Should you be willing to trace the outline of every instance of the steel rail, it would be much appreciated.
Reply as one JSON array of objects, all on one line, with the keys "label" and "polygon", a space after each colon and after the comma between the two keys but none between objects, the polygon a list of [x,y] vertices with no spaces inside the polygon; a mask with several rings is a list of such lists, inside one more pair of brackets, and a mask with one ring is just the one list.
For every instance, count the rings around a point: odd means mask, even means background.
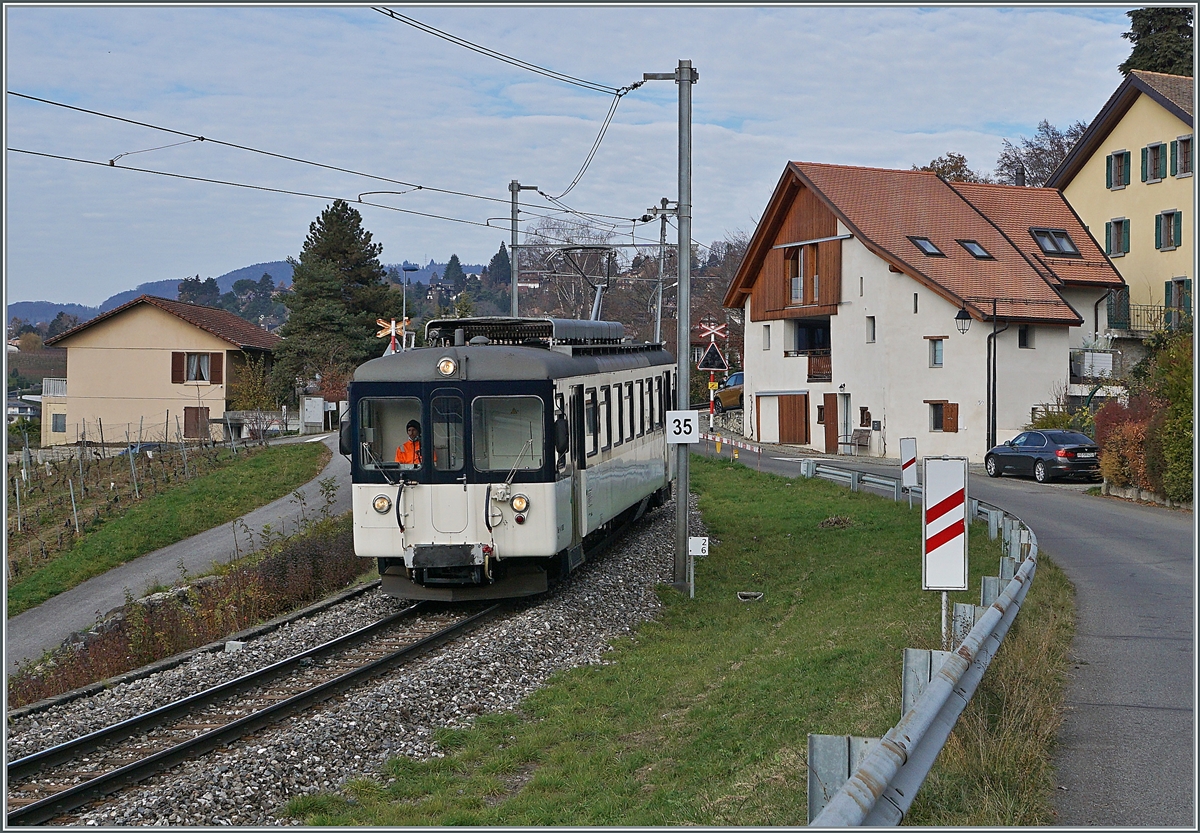
[{"label": "steel rail", "polygon": [[[333,696],[396,665],[417,657],[476,627],[496,614],[505,605],[495,604],[453,625],[388,655],[244,717],[88,781],[8,813],[6,819],[8,824],[39,824],[84,805],[90,801],[147,778],[178,763],[224,745]],[[362,630],[373,629],[373,625],[346,636],[363,635]]]}]

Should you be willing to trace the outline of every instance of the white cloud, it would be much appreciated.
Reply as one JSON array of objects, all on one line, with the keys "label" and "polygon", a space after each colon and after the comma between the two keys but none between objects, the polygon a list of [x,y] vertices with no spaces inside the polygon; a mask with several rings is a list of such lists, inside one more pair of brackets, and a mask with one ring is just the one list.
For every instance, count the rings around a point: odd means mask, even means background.
[{"label": "white cloud", "polygon": [[[543,67],[617,87],[691,59],[701,75],[694,89],[694,237],[704,243],[753,224],[788,159],[907,168],[956,149],[977,169],[991,169],[1004,137],[1031,135],[1043,117],[1060,126],[1092,118],[1121,80],[1115,66],[1128,55],[1123,8],[849,7],[734,8],[427,7],[398,12]],[[545,78],[457,47],[365,8],[199,7],[6,7],[6,88],[223,140],[407,181],[506,199],[511,178],[557,193],[568,185],[592,145],[609,98]],[[9,298],[95,303],[143,281],[212,274],[297,253],[322,201],[6,153],[6,287]],[[565,201],[582,210],[632,217],[676,191],[676,88],[671,82],[649,82],[626,97],[587,175]],[[384,247],[384,259],[487,261],[507,234],[508,205],[423,192],[374,198],[393,205],[497,225],[488,229],[363,207],[365,224]],[[121,157],[121,164],[350,198],[396,186],[233,150],[207,142]],[[7,146],[97,160],[180,141],[181,137],[7,97]],[[522,193],[522,205],[547,205],[532,193]]]}]

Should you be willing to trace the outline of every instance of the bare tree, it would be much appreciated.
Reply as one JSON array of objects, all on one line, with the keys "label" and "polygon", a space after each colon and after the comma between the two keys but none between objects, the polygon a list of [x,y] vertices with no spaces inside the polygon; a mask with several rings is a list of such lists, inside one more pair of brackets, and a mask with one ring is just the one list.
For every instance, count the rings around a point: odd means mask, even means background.
[{"label": "bare tree", "polygon": [[1033,187],[1042,187],[1086,130],[1088,126],[1080,120],[1068,127],[1066,131],[1061,131],[1046,120],[1042,120],[1033,138],[1019,137],[1019,146],[1004,138],[1002,151],[998,159],[995,174],[996,180],[1003,184],[1018,184],[1018,172],[1024,170],[1024,184]]}]

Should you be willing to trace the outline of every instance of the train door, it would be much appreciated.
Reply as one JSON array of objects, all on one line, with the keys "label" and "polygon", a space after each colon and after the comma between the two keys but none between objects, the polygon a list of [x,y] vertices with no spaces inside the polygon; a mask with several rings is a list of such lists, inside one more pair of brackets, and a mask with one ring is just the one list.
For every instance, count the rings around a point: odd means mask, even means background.
[{"label": "train door", "polygon": [[[427,490],[430,496],[430,517],[434,529],[443,534],[462,533],[466,528],[469,515],[467,480],[465,465],[465,413],[462,395],[454,389],[439,389],[434,391],[430,399],[432,466],[431,480],[435,484],[445,484],[440,488]],[[445,488],[451,484],[461,484],[461,488]]]},{"label": "train door", "polygon": [[573,546],[579,544],[586,530],[587,515],[585,474],[586,464],[586,434],[584,389],[582,385],[571,385],[569,396],[569,421],[571,434],[570,463],[572,470],[572,521],[575,527],[572,538]]}]

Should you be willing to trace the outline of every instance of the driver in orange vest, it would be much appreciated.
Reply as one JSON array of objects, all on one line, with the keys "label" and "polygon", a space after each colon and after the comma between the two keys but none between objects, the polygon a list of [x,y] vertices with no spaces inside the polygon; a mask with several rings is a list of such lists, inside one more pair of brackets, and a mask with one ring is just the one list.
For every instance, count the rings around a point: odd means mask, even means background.
[{"label": "driver in orange vest", "polygon": [[402,446],[397,448],[395,459],[395,463],[421,465],[420,433],[421,429],[418,420],[410,420],[407,425],[408,440]]}]

